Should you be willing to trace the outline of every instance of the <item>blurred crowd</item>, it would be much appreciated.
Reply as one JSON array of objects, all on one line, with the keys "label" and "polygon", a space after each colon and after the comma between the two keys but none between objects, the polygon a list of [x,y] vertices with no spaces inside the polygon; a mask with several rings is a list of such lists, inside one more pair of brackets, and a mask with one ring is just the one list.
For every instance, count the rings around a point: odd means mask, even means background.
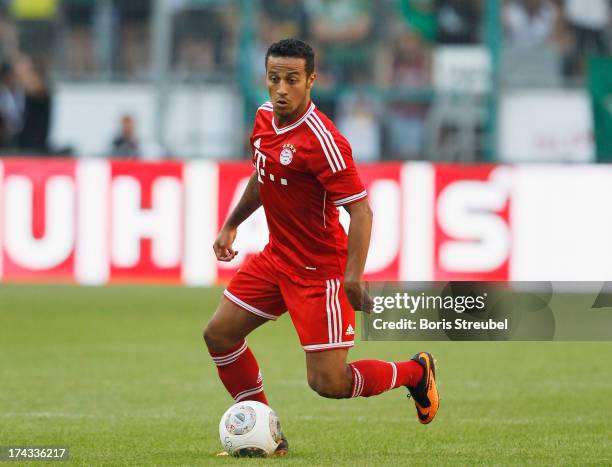
[{"label": "blurred crowd", "polygon": [[[426,136],[425,126],[432,99],[412,93],[408,98],[397,90],[428,90],[432,84],[432,66],[435,49],[444,45],[465,45],[485,43],[488,0],[262,0],[251,3],[252,15],[246,23],[241,9],[245,3],[234,0],[166,0],[166,9],[171,18],[170,61],[172,75],[187,80],[240,81],[240,63],[251,63],[258,72],[260,86],[263,81],[263,53],[270,43],[286,36],[307,39],[316,49],[320,107],[337,120],[342,130],[360,140],[361,158],[369,160],[385,157],[405,159],[422,158]],[[45,151],[50,108],[49,76],[70,80],[105,79],[146,81],[152,78],[152,28],[154,12],[153,0],[0,0],[0,57],[3,63],[0,93],[0,146]],[[503,0],[499,5],[502,50],[499,76],[502,84],[564,85],[583,82],[588,55],[611,53],[611,0]],[[245,27],[252,32],[251,56],[243,57]],[[385,92],[353,91],[367,88]]]},{"label": "blurred crowd", "polygon": [[0,65],[0,148],[10,149],[14,152],[21,152],[31,154],[46,154],[49,150],[47,143],[50,123],[51,107],[51,98],[48,85],[45,78],[29,56],[23,55],[13,57],[13,62],[5,62]]},{"label": "blurred crowd", "polygon": [[611,50],[612,28],[612,2],[608,0],[508,0],[504,3],[503,14],[503,22],[506,66],[502,69],[511,78],[517,71],[523,75],[528,74],[534,80],[541,79],[543,84],[557,84],[563,80],[580,82],[586,71],[586,60],[591,55],[609,55]]}]

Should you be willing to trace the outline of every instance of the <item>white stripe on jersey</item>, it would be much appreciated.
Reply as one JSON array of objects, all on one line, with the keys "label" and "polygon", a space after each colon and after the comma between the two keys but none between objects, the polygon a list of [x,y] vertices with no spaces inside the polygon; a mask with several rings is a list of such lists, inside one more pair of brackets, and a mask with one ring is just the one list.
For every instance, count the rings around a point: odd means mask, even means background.
[{"label": "white stripe on jersey", "polygon": [[361,192],[341,199],[334,201],[334,205],[336,206],[340,206],[347,203],[363,198],[367,196],[367,192],[365,190]]},{"label": "white stripe on jersey", "polygon": [[331,159],[326,146],[321,138],[321,137],[318,132],[308,118],[306,121],[307,124],[313,132],[319,141],[320,143],[324,153],[333,173],[335,173],[337,170],[334,165]]},{"label": "white stripe on jersey", "polygon": [[315,107],[314,103],[311,102],[311,105],[302,117],[292,124],[286,127],[278,128],[275,123],[274,118],[272,120],[272,125],[277,135],[285,133],[297,127],[303,123],[312,113],[314,111]]},{"label": "white stripe on jersey", "polygon": [[314,112],[311,116],[311,118],[315,119],[328,137],[333,149],[337,155],[340,161],[341,169],[346,169],[345,163],[341,153],[331,133],[325,126],[318,115]]},{"label": "white stripe on jersey", "polygon": [[273,105],[272,107],[271,101],[267,101],[258,108],[258,110],[267,110],[272,111],[273,109]]},{"label": "white stripe on jersey", "polygon": [[[309,125],[318,138],[326,154],[332,155],[330,156],[334,163],[332,170],[334,173],[337,171],[343,170],[340,162],[339,161],[338,156],[333,147],[330,143],[329,137],[324,131],[319,122],[315,118],[314,120],[314,114],[308,118]],[[328,161],[329,163],[329,156]]]}]

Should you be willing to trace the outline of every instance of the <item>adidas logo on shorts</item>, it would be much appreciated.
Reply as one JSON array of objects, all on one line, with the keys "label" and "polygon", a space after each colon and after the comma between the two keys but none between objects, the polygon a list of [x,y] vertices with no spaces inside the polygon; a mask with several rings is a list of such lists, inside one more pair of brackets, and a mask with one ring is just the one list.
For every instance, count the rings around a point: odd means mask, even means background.
[{"label": "adidas logo on shorts", "polygon": [[353,328],[351,324],[349,324],[345,332],[345,335],[354,335],[355,333]]}]

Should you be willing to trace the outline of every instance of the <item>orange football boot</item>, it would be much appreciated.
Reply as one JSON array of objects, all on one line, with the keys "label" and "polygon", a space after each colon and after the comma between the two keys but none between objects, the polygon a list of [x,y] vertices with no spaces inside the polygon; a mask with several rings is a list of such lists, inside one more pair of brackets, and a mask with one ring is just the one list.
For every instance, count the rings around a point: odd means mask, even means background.
[{"label": "orange football boot", "polygon": [[430,353],[424,352],[420,352],[414,356],[411,360],[415,361],[425,368],[423,377],[416,387],[408,387],[410,393],[408,397],[412,397],[416,406],[417,418],[421,424],[428,424],[433,420],[437,413],[439,405],[439,395],[435,378],[435,371],[436,361]]}]

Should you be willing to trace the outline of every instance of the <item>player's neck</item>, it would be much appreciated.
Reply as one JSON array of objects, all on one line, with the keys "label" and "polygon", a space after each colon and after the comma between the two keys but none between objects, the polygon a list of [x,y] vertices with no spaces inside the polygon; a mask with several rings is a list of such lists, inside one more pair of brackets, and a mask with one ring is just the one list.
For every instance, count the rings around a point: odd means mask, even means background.
[{"label": "player's neck", "polygon": [[278,127],[282,127],[287,126],[298,120],[305,114],[307,110],[310,107],[311,101],[309,97],[295,112],[290,115],[281,116],[274,112],[274,117],[275,123]]}]

